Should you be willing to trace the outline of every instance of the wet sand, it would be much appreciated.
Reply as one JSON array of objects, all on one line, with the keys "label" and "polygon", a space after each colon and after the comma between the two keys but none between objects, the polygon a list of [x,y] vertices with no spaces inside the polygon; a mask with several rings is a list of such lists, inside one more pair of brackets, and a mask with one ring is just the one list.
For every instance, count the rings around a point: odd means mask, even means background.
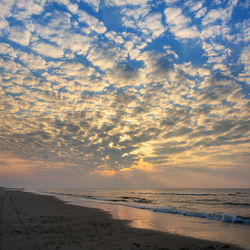
[{"label": "wet sand", "polygon": [[243,249],[236,246],[220,243],[196,239],[150,230],[132,228],[128,226],[128,221],[118,220],[112,219],[111,215],[102,210],[71,205],[50,196],[37,195],[30,193],[12,190],[8,190],[0,188],[0,250],[37,250],[41,249],[52,250],[52,249],[73,250],[83,249],[90,250],[140,250],[144,249],[148,250],[185,249],[201,249],[205,250],[218,249]]}]

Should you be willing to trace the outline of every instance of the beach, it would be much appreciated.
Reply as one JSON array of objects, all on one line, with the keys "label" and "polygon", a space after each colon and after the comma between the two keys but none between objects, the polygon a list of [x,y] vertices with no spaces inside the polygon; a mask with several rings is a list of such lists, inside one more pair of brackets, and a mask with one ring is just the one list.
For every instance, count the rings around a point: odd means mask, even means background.
[{"label": "beach", "polygon": [[145,229],[132,228],[128,225],[128,221],[113,219],[110,214],[99,209],[71,205],[51,196],[39,195],[25,192],[0,188],[1,203],[0,212],[0,224],[1,228],[0,249],[3,250],[32,249],[36,250],[41,249],[63,249],[67,250],[80,249],[92,250],[101,249],[106,250],[119,249],[125,250],[130,249],[194,249],[243,249],[229,244],[202,240],[166,233]]}]

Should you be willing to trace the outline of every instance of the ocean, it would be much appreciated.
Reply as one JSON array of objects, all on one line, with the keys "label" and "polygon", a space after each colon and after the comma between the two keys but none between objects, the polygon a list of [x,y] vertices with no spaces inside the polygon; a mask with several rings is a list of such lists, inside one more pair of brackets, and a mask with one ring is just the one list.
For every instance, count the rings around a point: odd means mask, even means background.
[{"label": "ocean", "polygon": [[78,205],[103,209],[111,213],[114,218],[129,220],[131,226],[151,229],[211,240],[232,243],[250,250],[250,189],[79,189],[61,189],[39,190],[40,193],[52,195],[67,202]]}]

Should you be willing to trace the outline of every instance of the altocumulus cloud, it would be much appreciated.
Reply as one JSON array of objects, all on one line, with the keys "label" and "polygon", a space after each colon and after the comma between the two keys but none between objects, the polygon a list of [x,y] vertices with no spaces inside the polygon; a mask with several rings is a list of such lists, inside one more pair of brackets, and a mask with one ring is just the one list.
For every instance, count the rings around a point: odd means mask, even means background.
[{"label": "altocumulus cloud", "polygon": [[[52,169],[58,164],[58,172],[72,171],[104,175],[129,172],[134,170],[163,171],[176,168],[177,173],[186,165],[190,166],[185,171],[201,172],[203,165],[206,170],[215,167],[219,169],[224,165],[245,169],[248,160],[247,152],[249,145],[249,37],[241,34],[249,34],[248,11],[242,1],[217,1],[217,4],[204,1],[198,3],[191,1],[148,1],[144,0],[74,1],[30,1],[9,1],[1,6],[0,15],[0,68],[1,72],[0,85],[0,154],[19,159],[35,162],[36,168],[32,165],[33,171],[44,173],[42,166],[51,163]],[[0,165],[7,165],[5,159]],[[243,13],[240,18],[237,12]],[[111,10],[114,15],[109,15]]]}]

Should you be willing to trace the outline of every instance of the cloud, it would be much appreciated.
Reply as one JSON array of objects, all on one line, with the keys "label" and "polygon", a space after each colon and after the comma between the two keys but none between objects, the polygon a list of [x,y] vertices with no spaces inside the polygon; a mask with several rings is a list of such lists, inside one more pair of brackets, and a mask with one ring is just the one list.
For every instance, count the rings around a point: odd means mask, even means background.
[{"label": "cloud", "polygon": [[126,63],[121,63],[117,65],[108,73],[107,78],[107,80],[111,83],[113,83],[119,86],[126,86],[130,85],[134,86],[139,85],[141,84],[140,77],[140,70]]},{"label": "cloud", "polygon": [[34,51],[43,56],[48,57],[55,58],[59,58],[63,57],[64,53],[64,51],[59,47],[48,43],[42,42],[35,42],[37,43],[33,43],[32,46],[31,46]]},{"label": "cloud", "polygon": [[14,15],[16,19],[27,19],[29,16],[34,15],[40,15],[43,10],[45,3],[45,1],[41,0],[36,1],[32,0],[20,0],[16,2],[16,6],[17,11]]},{"label": "cloud", "polygon": [[[218,106],[208,109],[202,108],[203,102],[208,103],[200,92],[192,98],[201,96],[200,107],[193,110],[188,107],[179,108],[173,106],[164,110],[163,102],[166,101],[166,93],[162,93],[162,88],[150,86],[144,88],[143,96],[135,91],[125,90],[120,93],[113,91],[100,95],[83,95],[83,102],[79,103],[82,111],[77,113],[60,114],[60,120],[42,117],[34,122],[32,127],[28,126],[29,120],[22,120],[22,126],[27,128],[26,133],[13,133],[9,139],[15,140],[19,149],[8,146],[8,141],[2,143],[4,147],[8,147],[11,153],[28,157],[30,149],[23,146],[28,142],[33,152],[32,157],[37,160],[45,157],[49,160],[70,162],[74,162],[80,169],[84,163],[84,168],[90,172],[96,171],[103,175],[107,170],[118,172],[125,167],[129,168],[137,164],[139,153],[145,163],[150,162],[160,166],[176,162],[177,155],[180,162],[185,162],[187,157],[192,160],[194,155],[204,148],[212,148],[223,145],[233,145],[233,143],[244,143],[233,136],[238,127],[238,134],[243,136],[247,132],[246,128],[240,120],[222,119],[212,116],[210,122],[206,121],[206,129],[199,123],[198,127],[193,125],[193,121],[203,116],[207,119],[213,110],[218,110]],[[216,75],[207,79],[201,88],[209,88],[218,94],[217,87],[232,88],[233,82],[226,75]],[[52,93],[44,92],[36,92],[31,95],[48,105],[51,101],[54,106],[58,101],[58,97]],[[74,74],[74,67],[76,72],[82,69],[83,65],[66,64],[61,68],[65,74]],[[126,79],[133,75],[127,65],[118,65],[122,71],[120,77]],[[70,105],[70,100],[65,99],[63,106]],[[207,158],[214,153],[204,152]],[[171,95],[167,97],[174,101],[176,97]],[[16,119],[14,123],[9,123],[16,127],[18,123]],[[220,93],[217,99],[225,98]],[[173,91],[176,87],[167,90],[168,92]],[[171,66],[167,69],[171,72]],[[159,111],[155,106],[159,105]],[[59,108],[54,110],[56,111],[60,112]],[[222,112],[222,117],[226,116]]]},{"label": "cloud", "polygon": [[[55,9],[52,13],[48,13],[46,17],[48,20],[48,24],[45,26],[41,26],[38,22],[38,27],[45,31],[45,34],[52,35],[50,34],[52,31],[53,35],[58,34],[59,34],[64,30],[69,30],[71,27],[71,14],[66,12],[60,12],[56,10]],[[58,29],[59,28],[61,29]]]},{"label": "cloud", "polygon": [[78,21],[81,22],[85,22],[88,26],[88,28],[82,28],[83,31],[88,34],[93,31],[98,33],[100,34],[105,33],[107,29],[106,28],[103,23],[104,22],[99,22],[98,19],[88,14],[84,11],[78,11],[77,13],[79,17],[78,16]]},{"label": "cloud", "polygon": [[7,26],[8,28],[8,22],[4,19],[0,19],[0,34],[2,35],[2,31],[1,30],[4,30]]},{"label": "cloud", "polygon": [[209,11],[206,16],[202,19],[202,23],[204,26],[215,22],[216,21],[222,18],[223,14],[223,10],[221,9],[213,9]]},{"label": "cloud", "polygon": [[165,2],[167,5],[171,4],[175,4],[179,2],[179,0],[165,0]]},{"label": "cloud", "polygon": [[[75,53],[79,55],[86,55],[91,45],[91,44],[95,39],[95,38],[80,34],[72,33],[69,31],[70,32],[60,34],[59,33],[57,37],[50,38],[50,40],[57,44],[60,47],[68,52],[69,56],[71,53]],[[72,56],[74,59],[74,54]],[[66,53],[65,57],[67,55]]]},{"label": "cloud", "polygon": [[104,3],[106,3],[106,5],[115,6],[133,5],[134,6],[141,5],[145,5],[147,2],[147,0],[108,0]]},{"label": "cloud", "polygon": [[208,57],[208,58],[207,62],[210,63],[222,64],[231,54],[231,50],[229,48],[225,48],[223,45],[213,42],[215,43],[211,43],[203,42],[202,45],[202,47],[206,53],[206,54]]},{"label": "cloud", "polygon": [[0,9],[1,7],[0,17],[3,18],[12,16],[12,7],[15,2],[15,0],[4,0],[0,2]]},{"label": "cloud", "polygon": [[247,83],[248,84],[250,84],[250,78],[249,74],[250,70],[250,46],[247,46],[243,48],[240,56],[239,60],[244,66],[244,72],[242,72],[239,76],[240,80],[241,80]]},{"label": "cloud", "polygon": [[202,8],[198,11],[195,13],[195,18],[199,18],[203,17],[206,13],[207,12],[207,8],[205,7],[203,8]]},{"label": "cloud", "polygon": [[182,10],[179,8],[166,8],[164,11],[166,22],[169,26],[171,32],[178,38],[195,38],[199,36],[199,32],[195,26],[189,26],[189,25],[191,22],[190,18],[186,17],[182,14]]},{"label": "cloud", "polygon": [[71,0],[55,0],[57,1],[53,0],[47,0],[51,2],[55,2],[61,4],[62,4],[67,7],[68,10],[73,13],[76,13],[78,9],[78,4],[76,3],[74,4],[69,1]]},{"label": "cloud", "polygon": [[145,83],[153,81],[163,81],[169,78],[172,72],[173,66],[173,65],[166,55],[152,51],[148,51],[143,53],[136,59],[143,61],[146,67],[144,69],[144,81]]},{"label": "cloud", "polygon": [[120,44],[124,44],[125,41],[124,40],[122,36],[117,34],[116,32],[112,31],[108,32],[104,35],[111,41],[115,41],[113,42]]},{"label": "cloud", "polygon": [[125,8],[121,10],[122,18],[122,24],[126,27],[135,29],[139,29],[142,34],[143,38],[147,38],[148,40],[149,41],[158,37],[163,34],[165,30],[163,25],[162,24],[162,14],[160,13],[150,13],[149,14],[150,10],[147,5],[143,6],[140,6],[136,8]]},{"label": "cloud", "polygon": [[25,53],[20,53],[19,58],[26,66],[28,68],[32,70],[47,69],[47,64],[45,60],[40,56],[36,56],[31,54]]},{"label": "cloud", "polygon": [[93,65],[98,67],[102,70],[105,70],[110,69],[114,67],[115,63],[122,59],[123,55],[124,56],[121,51],[118,47],[112,47],[107,44],[103,43],[100,43],[99,45],[91,47],[88,53],[87,58]]},{"label": "cloud", "polygon": [[13,94],[25,94],[26,90],[26,89],[19,85],[14,85],[16,86],[11,86],[6,89],[6,90],[4,91],[9,92]]},{"label": "cloud", "polygon": [[10,44],[5,43],[1,43],[0,46],[1,44],[0,49],[0,54],[7,55],[14,58],[16,57],[16,53],[12,46],[8,45]]},{"label": "cloud", "polygon": [[203,2],[201,1],[197,3],[197,2],[188,1],[186,4],[190,9],[190,11],[195,12],[200,10],[203,6]]},{"label": "cloud", "polygon": [[234,0],[236,1],[229,1],[224,9],[221,8],[215,9],[210,10],[202,20],[202,24],[203,26],[210,25],[213,23],[220,21],[221,21],[223,25],[230,21],[233,11],[234,7],[237,5],[238,1],[239,0]]},{"label": "cloud", "polygon": [[201,35],[203,39],[212,38],[214,39],[215,38],[218,36],[220,36],[222,33],[222,27],[219,25],[212,25],[210,26],[209,26],[202,30]]},{"label": "cloud", "polygon": [[218,104],[222,104],[222,102],[227,100],[233,94],[231,93],[237,92],[241,90],[240,86],[236,84],[234,80],[222,74],[218,74],[206,79],[200,86],[201,90],[200,94],[198,98],[199,102],[205,104],[211,104],[215,105]]},{"label": "cloud", "polygon": [[10,40],[17,43],[21,44],[23,46],[28,46],[30,42],[31,35],[29,31],[24,29],[24,28],[19,27],[15,27],[10,30],[10,33],[8,37],[9,39]]},{"label": "cloud", "polygon": [[60,73],[64,74],[69,77],[70,76],[76,76],[82,72],[83,75],[85,73],[85,69],[84,65],[80,63],[75,62],[73,63],[66,63],[62,64],[61,68],[60,66],[61,71]]},{"label": "cloud", "polygon": [[162,15],[158,13],[159,14],[153,14],[146,16],[144,20],[138,24],[138,25],[144,34],[144,31],[147,35],[147,33],[152,34],[153,38],[153,39],[159,36],[164,32],[164,28],[161,22],[162,19]]},{"label": "cloud", "polygon": [[246,43],[250,41],[250,27],[249,23],[245,20],[241,23],[237,23],[235,26],[235,27],[237,30],[238,31],[236,35],[235,36],[236,43],[242,42],[242,41]]},{"label": "cloud", "polygon": [[81,0],[84,2],[88,4],[97,12],[99,11],[100,0]]},{"label": "cloud", "polygon": [[166,138],[178,137],[182,137],[182,136],[190,133],[191,131],[192,133],[192,129],[190,128],[184,127],[180,127],[182,128],[178,128],[177,130],[166,133],[163,137]]},{"label": "cloud", "polygon": [[150,9],[146,6],[140,6],[136,8],[135,7],[131,8],[124,8],[121,10],[121,14],[123,14],[122,18],[123,24],[126,27],[128,27],[136,29],[137,26],[139,21],[145,17],[150,11]]}]

